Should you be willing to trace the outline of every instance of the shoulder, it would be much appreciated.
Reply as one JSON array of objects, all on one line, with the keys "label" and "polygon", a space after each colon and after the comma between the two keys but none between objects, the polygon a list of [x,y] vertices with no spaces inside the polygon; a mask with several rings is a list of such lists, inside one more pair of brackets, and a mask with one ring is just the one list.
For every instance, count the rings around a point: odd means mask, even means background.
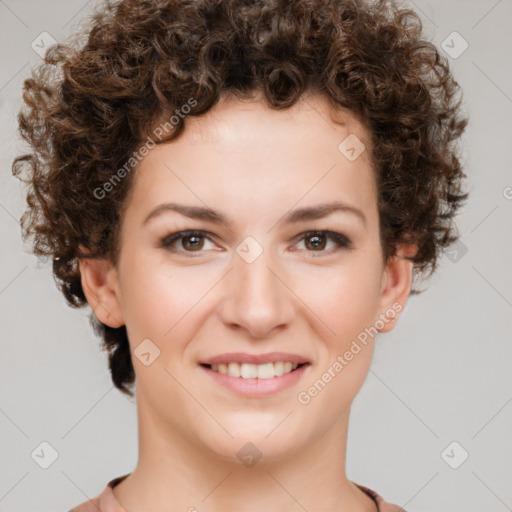
[{"label": "shoulder", "polygon": [[395,504],[390,503],[384,500],[381,495],[380,495],[375,491],[365,486],[356,483],[355,485],[358,487],[369,496],[373,499],[377,506],[379,512],[408,512],[401,507]]},{"label": "shoulder", "polygon": [[78,505],[68,512],[125,512],[116,499],[112,491],[114,487],[128,476],[130,475],[128,474],[114,478],[113,480],[109,481],[100,495],[93,499],[90,499]]},{"label": "shoulder", "polygon": [[100,511],[100,501],[99,496],[91,500],[88,500],[84,502],[69,510],[69,512],[98,512],[99,509]]}]

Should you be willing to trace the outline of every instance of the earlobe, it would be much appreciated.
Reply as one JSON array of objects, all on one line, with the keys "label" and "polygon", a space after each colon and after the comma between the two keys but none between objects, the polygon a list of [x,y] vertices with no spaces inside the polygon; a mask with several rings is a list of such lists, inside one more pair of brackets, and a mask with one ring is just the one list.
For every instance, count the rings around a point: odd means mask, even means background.
[{"label": "earlobe", "polygon": [[108,260],[104,259],[91,259],[83,258],[79,260],[82,287],[87,300],[93,311],[97,319],[104,324],[114,328],[124,325],[124,321],[120,304],[116,270]]},{"label": "earlobe", "polygon": [[392,257],[388,263],[384,272],[382,290],[381,288],[380,309],[381,314],[380,318],[385,317],[384,326],[378,330],[382,333],[391,331],[396,325],[400,313],[405,308],[411,290],[413,263],[406,258],[414,255],[417,250],[417,245],[400,245],[396,255]]}]

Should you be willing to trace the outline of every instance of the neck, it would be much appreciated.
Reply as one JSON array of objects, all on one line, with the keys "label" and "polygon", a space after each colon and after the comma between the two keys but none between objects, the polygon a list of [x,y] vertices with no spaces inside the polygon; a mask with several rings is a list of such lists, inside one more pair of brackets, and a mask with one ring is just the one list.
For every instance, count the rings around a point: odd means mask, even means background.
[{"label": "neck", "polygon": [[[178,429],[170,430],[168,424],[159,420],[146,401],[137,401],[139,428],[139,457],[136,469],[122,482],[114,488],[114,496],[125,510],[141,510],[234,511],[254,512],[264,510],[270,511],[322,510],[364,512],[374,512],[378,509],[372,499],[347,479],[345,472],[346,447],[349,411],[332,425],[325,434],[296,453],[279,459],[263,457],[252,467],[222,456],[199,444]],[[244,442],[234,438],[235,446],[242,446]]]}]

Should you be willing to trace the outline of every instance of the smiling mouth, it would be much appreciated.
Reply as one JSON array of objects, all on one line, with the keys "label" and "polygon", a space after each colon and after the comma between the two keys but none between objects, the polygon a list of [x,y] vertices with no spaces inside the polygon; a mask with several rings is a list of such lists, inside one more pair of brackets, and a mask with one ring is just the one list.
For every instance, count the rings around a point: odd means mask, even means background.
[{"label": "smiling mouth", "polygon": [[303,366],[310,364],[308,363],[303,363],[301,364],[289,362],[271,362],[263,364],[237,363],[231,362],[233,363],[211,365],[207,364],[202,364],[200,365],[215,372],[227,375],[231,377],[238,377],[242,379],[272,379],[295,371]]}]

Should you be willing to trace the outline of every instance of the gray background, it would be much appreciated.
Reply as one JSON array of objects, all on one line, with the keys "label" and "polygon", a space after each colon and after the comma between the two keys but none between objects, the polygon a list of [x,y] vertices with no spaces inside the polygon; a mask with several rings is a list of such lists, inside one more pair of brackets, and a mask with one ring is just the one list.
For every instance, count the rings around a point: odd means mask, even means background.
[{"label": "gray background", "polygon": [[[372,369],[352,408],[347,465],[349,479],[375,489],[387,500],[404,506],[408,511],[512,511],[512,383],[510,338],[512,311],[512,176],[511,170],[512,98],[512,1],[417,1],[409,3],[424,19],[427,34],[438,46],[455,30],[470,44],[463,54],[450,60],[456,77],[463,89],[470,123],[463,140],[464,165],[469,178],[470,201],[457,222],[463,239],[451,255],[442,258],[441,267],[422,296],[412,297],[395,331],[379,336]],[[24,208],[24,193],[19,182],[11,176],[10,165],[19,148],[15,117],[20,106],[22,81],[41,60],[30,44],[44,31],[60,42],[73,32],[77,22],[90,14],[95,3],[82,0],[54,1],[0,0],[0,120],[2,133],[0,214],[1,244],[0,287],[1,352],[0,419],[0,511],[63,511],[99,493],[110,479],[134,470],[137,459],[137,431],[135,403],[113,388],[107,369],[106,353],[101,352],[87,320],[88,310],[69,309],[55,286],[49,265],[40,266],[21,241],[18,220]],[[58,457],[48,469],[42,469],[30,455],[45,440],[58,452]],[[464,448],[470,457],[455,470],[440,455],[453,440],[460,444],[444,458],[456,466]],[[453,52],[461,49],[461,40],[447,39]]]}]

